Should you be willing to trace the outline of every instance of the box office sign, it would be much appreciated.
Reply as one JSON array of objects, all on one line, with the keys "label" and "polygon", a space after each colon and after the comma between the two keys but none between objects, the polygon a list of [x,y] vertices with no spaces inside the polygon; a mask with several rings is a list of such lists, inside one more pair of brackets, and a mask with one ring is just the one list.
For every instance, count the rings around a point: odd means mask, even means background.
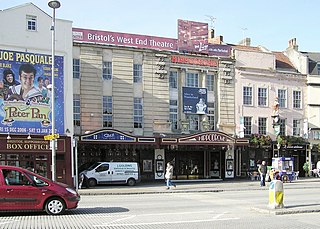
[{"label": "box office sign", "polygon": [[[16,139],[9,139],[11,140],[4,139],[0,139],[0,151],[8,152],[12,151],[17,152],[29,152],[27,151],[34,152],[42,152],[46,151],[50,152],[51,151],[50,146],[50,141],[48,141],[40,139],[24,139],[18,138]],[[64,140],[58,140],[57,145],[57,150],[61,152],[66,150],[65,149],[65,144]]]},{"label": "box office sign", "polygon": [[[52,60],[50,55],[6,50],[0,50],[0,133],[35,134],[50,134],[52,129],[51,125],[52,121],[51,112],[52,108],[51,104],[52,84],[51,70]],[[55,105],[56,133],[64,133],[64,81],[63,72],[64,60],[62,56],[55,56],[55,74],[54,78],[55,82]]]}]

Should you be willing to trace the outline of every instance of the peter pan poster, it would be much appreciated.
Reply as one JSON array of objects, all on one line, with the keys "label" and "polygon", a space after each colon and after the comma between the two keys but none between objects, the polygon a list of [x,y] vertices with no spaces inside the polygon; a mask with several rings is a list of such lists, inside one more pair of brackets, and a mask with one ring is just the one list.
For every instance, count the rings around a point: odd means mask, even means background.
[{"label": "peter pan poster", "polygon": [[[52,60],[51,55],[33,53],[2,50],[0,48],[0,132],[14,134],[42,134],[46,135],[52,133],[52,70],[51,72]],[[62,56],[55,56],[54,80],[55,92],[54,109],[55,107],[55,133],[64,134],[64,89],[63,66],[64,62]]]}]

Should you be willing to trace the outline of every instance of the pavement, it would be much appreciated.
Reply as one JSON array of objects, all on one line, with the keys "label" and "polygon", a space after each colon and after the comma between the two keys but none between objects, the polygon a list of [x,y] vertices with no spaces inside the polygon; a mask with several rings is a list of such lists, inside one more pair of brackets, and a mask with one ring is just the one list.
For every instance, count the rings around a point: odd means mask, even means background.
[{"label": "pavement", "polygon": [[[98,185],[98,186],[86,189],[86,188],[77,190],[81,196],[99,195],[127,195],[150,194],[173,193],[185,193],[192,192],[190,193],[203,192],[216,192],[237,191],[260,190],[269,190],[269,183],[267,182],[265,187],[260,187],[259,181],[253,181],[244,179],[238,180],[231,180],[211,179],[209,180],[195,180],[173,181],[177,184],[177,188],[172,187],[167,191],[164,181],[159,181],[144,183],[140,183],[135,186],[119,185]],[[294,203],[287,207],[275,209],[269,208],[267,204],[261,204],[250,208],[253,210],[261,213],[279,215],[290,214],[307,213],[320,212],[320,204],[299,205]],[[320,189],[320,178],[312,178],[308,177],[306,178],[302,177],[289,183],[283,183],[283,189],[302,189],[306,188],[311,189]]]}]

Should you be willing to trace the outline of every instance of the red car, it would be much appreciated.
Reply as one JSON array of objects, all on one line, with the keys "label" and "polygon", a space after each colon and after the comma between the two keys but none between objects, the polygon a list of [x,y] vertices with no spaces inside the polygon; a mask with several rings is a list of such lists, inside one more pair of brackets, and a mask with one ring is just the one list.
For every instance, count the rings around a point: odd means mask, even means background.
[{"label": "red car", "polygon": [[81,196],[72,188],[65,184],[56,182],[25,169],[19,167],[9,166],[4,166],[0,165],[0,211],[34,210],[46,211],[49,215],[56,215],[64,213],[66,209],[73,209],[77,207]]}]

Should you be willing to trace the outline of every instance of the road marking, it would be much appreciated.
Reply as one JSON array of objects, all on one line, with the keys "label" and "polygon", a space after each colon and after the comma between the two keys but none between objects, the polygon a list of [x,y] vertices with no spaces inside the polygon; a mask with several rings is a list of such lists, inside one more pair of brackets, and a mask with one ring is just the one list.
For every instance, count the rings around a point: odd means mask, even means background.
[{"label": "road marking", "polygon": [[11,221],[0,222],[0,225],[9,224],[11,223],[21,221],[19,220],[9,220]]},{"label": "road marking", "polygon": [[124,226],[141,225],[139,226],[152,225],[172,224],[191,223],[209,222],[218,221],[234,220],[238,220],[241,219],[237,217],[231,218],[220,218],[222,217],[229,212],[225,212],[215,215],[212,219],[194,220],[179,221],[161,222],[140,223],[124,223],[122,224],[117,222],[124,220],[132,219],[136,217],[156,216],[171,215],[177,215],[177,214],[181,215],[188,214],[194,214],[213,213],[217,213],[213,211],[200,211],[202,212],[196,211],[198,212],[187,212],[167,213],[163,213],[145,214],[137,215],[125,216],[121,218],[107,223],[101,224],[93,225],[94,227],[113,226],[117,227]]},{"label": "road marking", "polygon": [[132,226],[138,226],[155,225],[161,225],[166,224],[166,225],[170,224],[174,224],[191,223],[197,223],[206,222],[223,221],[233,220],[237,220],[241,219],[236,217],[234,218],[230,218],[216,219],[198,220],[183,221],[165,222],[159,222],[141,223],[133,223],[115,224],[108,224],[92,225],[95,227],[101,227],[110,226],[115,227]]}]

